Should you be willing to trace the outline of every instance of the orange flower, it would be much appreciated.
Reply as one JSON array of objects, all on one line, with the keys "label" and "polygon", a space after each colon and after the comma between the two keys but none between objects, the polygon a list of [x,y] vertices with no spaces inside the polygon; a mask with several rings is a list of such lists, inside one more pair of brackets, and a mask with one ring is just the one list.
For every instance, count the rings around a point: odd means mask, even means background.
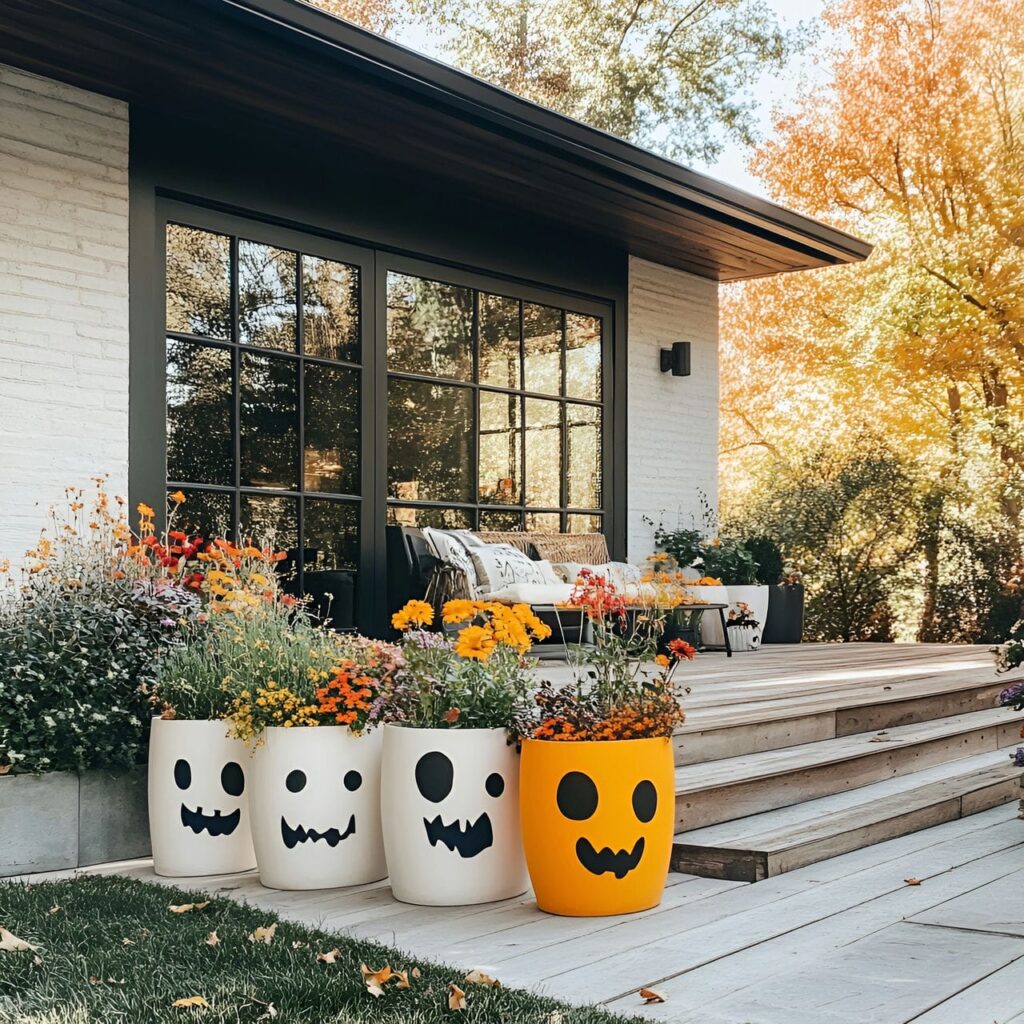
[{"label": "orange flower", "polygon": [[183,504],[186,500],[186,495],[179,489],[168,496],[171,501],[178,505]]},{"label": "orange flower", "polygon": [[140,502],[137,506],[137,512],[139,516],[145,519],[151,519],[155,516],[155,512],[153,508],[144,502]]}]

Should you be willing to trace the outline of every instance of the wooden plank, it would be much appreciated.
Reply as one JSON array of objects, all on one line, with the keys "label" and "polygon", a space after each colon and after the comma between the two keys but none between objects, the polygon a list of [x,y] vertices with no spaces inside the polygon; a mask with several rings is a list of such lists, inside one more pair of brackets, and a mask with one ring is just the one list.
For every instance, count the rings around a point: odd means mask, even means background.
[{"label": "wooden plank", "polygon": [[948,998],[924,1013],[911,1019],[914,1024],[969,1024],[974,1021],[997,1024],[1016,1024],[1024,1019],[1024,957],[1019,957],[1009,964]]},{"label": "wooden plank", "polygon": [[[940,926],[991,932],[1024,938],[1024,868],[972,892],[960,896],[910,919],[914,922],[925,925]],[[1024,1008],[1024,989],[1021,990],[1022,1006]]]}]

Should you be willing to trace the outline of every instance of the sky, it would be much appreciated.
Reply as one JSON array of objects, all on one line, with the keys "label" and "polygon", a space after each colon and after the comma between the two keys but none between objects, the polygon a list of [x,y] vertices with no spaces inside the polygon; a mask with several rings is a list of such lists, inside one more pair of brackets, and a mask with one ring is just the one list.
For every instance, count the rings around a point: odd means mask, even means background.
[{"label": "sky", "polygon": [[[795,56],[784,71],[765,73],[751,93],[758,103],[756,114],[760,136],[765,137],[771,133],[772,112],[775,107],[786,109],[792,105],[801,80],[821,74],[813,65],[810,55],[806,53]],[[718,160],[711,164],[691,163],[693,167],[725,182],[757,195],[766,196],[766,191],[760,181],[747,171],[746,163],[750,156],[749,148],[738,143],[729,143]],[[826,4],[826,0],[765,0],[767,6],[776,12],[781,25],[785,28],[794,28],[801,22],[813,22],[818,19]],[[440,59],[445,59],[438,51],[436,38],[428,36],[421,27],[406,25],[398,36],[398,42]]]}]

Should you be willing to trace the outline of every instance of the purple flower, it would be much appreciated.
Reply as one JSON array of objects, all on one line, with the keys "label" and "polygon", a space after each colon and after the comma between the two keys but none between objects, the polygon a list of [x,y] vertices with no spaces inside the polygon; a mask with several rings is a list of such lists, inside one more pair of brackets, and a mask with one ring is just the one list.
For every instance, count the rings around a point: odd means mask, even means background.
[{"label": "purple flower", "polygon": [[1015,706],[1020,704],[1024,704],[1024,682],[1020,682],[1012,685],[1001,691],[998,697],[998,704],[1005,706]]},{"label": "purple flower", "polygon": [[1024,768],[1024,747],[1019,747],[1014,754],[1009,755],[1011,760],[1016,767]]},{"label": "purple flower", "polygon": [[160,625],[169,628],[176,626],[176,621],[173,619],[167,617],[160,619]]}]

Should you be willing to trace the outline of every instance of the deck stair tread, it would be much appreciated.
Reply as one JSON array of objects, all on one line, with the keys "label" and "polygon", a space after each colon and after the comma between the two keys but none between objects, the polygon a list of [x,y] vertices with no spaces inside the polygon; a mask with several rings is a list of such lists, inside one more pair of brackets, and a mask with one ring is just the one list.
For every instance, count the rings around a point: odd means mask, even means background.
[{"label": "deck stair tread", "polygon": [[[999,730],[1014,723],[1012,713],[1007,708],[992,708],[893,728],[877,732],[859,733],[676,768],[676,791],[679,795],[736,786],[749,782],[827,766],[904,749],[925,743],[988,729]],[[979,751],[969,750],[964,753],[975,753]]]},{"label": "deck stair tread", "polygon": [[676,869],[712,877],[755,881],[843,853],[987,809],[1019,798],[1022,772],[1007,755],[1013,748],[1005,748],[958,760],[849,791],[707,827],[681,832],[674,838],[673,865]]}]

